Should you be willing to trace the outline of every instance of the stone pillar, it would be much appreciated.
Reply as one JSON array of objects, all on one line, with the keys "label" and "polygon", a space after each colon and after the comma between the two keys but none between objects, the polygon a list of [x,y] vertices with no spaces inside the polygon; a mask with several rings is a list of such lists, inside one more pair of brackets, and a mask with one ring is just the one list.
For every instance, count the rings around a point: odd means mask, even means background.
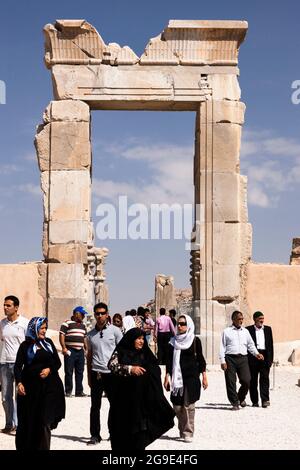
[{"label": "stone pillar", "polygon": [[194,301],[194,313],[197,332],[201,334],[204,345],[204,350],[208,363],[214,363],[218,361],[220,334],[224,327],[230,324],[230,315],[234,309],[244,309],[243,276],[244,269],[251,257],[251,226],[248,221],[246,198],[246,178],[240,175],[239,155],[240,153],[241,127],[243,123],[245,105],[239,101],[240,91],[236,75],[214,74],[206,77],[211,93],[207,100],[200,103],[196,119],[195,158],[194,171],[195,203],[199,205],[195,217],[200,239],[197,239],[192,252],[192,282]]},{"label": "stone pillar", "polygon": [[174,280],[173,276],[167,276],[162,274],[158,274],[155,278],[155,313],[158,317],[160,308],[165,308],[167,312],[169,309],[176,308],[176,301],[174,285]]},{"label": "stone pillar", "polygon": [[73,308],[77,305],[87,306],[88,300],[91,296],[88,276],[88,263],[87,250],[92,238],[91,209],[91,156],[90,133],[90,113],[89,106],[82,101],[64,100],[62,101],[51,101],[44,114],[44,123],[38,127],[35,143],[41,176],[41,185],[43,193],[44,209],[43,242],[43,253],[45,262],[47,266],[46,279],[46,312],[49,319],[49,327],[57,330],[63,320],[70,317]]}]

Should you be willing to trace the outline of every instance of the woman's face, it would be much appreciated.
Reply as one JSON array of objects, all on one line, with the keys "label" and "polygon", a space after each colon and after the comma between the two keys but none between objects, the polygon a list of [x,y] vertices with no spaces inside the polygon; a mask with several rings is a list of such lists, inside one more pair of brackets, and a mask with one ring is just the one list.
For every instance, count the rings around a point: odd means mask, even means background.
[{"label": "woman's face", "polygon": [[182,334],[186,333],[187,329],[187,325],[186,318],[184,317],[179,317],[177,324],[177,326],[178,334]]},{"label": "woman's face", "polygon": [[143,348],[144,342],[144,336],[139,336],[139,337],[135,339],[134,344],[135,348],[139,350]]},{"label": "woman's face", "polygon": [[46,323],[43,323],[40,328],[38,334],[38,339],[44,339],[46,334],[47,328]]}]

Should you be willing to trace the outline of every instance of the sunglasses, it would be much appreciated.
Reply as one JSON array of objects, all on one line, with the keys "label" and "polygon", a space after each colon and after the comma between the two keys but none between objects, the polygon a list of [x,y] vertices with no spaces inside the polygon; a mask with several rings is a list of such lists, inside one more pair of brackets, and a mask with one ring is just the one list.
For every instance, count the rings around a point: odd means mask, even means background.
[{"label": "sunglasses", "polygon": [[97,316],[100,316],[105,315],[109,312],[95,312],[94,314]]},{"label": "sunglasses", "polygon": [[187,326],[187,323],[185,322],[178,322],[177,325],[180,326]]}]

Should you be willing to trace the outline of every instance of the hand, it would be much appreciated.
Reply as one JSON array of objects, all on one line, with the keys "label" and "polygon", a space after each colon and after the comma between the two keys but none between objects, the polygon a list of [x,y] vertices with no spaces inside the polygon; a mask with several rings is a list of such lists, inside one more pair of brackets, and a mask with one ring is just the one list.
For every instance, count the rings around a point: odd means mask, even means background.
[{"label": "hand", "polygon": [[62,353],[64,356],[67,355],[68,351],[69,350],[65,347],[63,348],[62,349]]},{"label": "hand", "polygon": [[259,360],[264,360],[264,356],[262,354],[258,354],[257,356],[256,354],[256,358]]},{"label": "hand", "polygon": [[202,385],[204,390],[206,390],[208,386],[208,381],[206,375],[202,377]]},{"label": "hand", "polygon": [[164,380],[164,387],[166,391],[170,391],[170,381],[168,376],[166,376]]},{"label": "hand", "polygon": [[227,369],[227,363],[226,362],[221,364],[221,369],[224,371],[228,370]]},{"label": "hand", "polygon": [[18,395],[23,396],[27,395],[26,394],[24,386],[21,382],[19,383],[18,383],[17,387],[17,391]]},{"label": "hand", "polygon": [[136,366],[132,366],[131,370],[131,374],[134,375],[138,375],[136,376],[143,375],[146,371],[146,369],[142,368],[144,367]]},{"label": "hand", "polygon": [[47,368],[43,369],[40,373],[40,377],[43,379],[47,378],[50,373],[50,368]]},{"label": "hand", "polygon": [[153,338],[154,343],[157,343],[157,339],[154,335]]}]

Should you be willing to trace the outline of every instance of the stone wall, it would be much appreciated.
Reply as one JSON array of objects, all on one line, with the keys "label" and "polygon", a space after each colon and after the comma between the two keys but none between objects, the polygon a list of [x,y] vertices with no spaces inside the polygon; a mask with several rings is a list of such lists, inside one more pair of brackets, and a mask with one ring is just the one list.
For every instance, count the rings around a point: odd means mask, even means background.
[{"label": "stone wall", "polygon": [[300,266],[296,266],[273,264],[258,264],[250,263],[247,268],[247,286],[246,291],[248,307],[250,315],[246,324],[252,324],[251,315],[258,310],[263,312],[265,316],[265,323],[272,327],[274,338],[276,344],[275,353],[275,359],[285,363],[290,357],[294,349],[300,346],[300,271]]},{"label": "stone wall", "polygon": [[[20,305],[19,312],[28,318],[35,316],[45,315],[45,307],[44,303],[45,295],[45,267],[44,263],[34,262],[30,263],[10,264],[0,264],[0,277],[1,281],[0,286],[0,300],[3,304],[4,297],[8,295],[14,295],[18,297],[20,301]],[[1,314],[0,318],[3,318],[3,314]]]}]

